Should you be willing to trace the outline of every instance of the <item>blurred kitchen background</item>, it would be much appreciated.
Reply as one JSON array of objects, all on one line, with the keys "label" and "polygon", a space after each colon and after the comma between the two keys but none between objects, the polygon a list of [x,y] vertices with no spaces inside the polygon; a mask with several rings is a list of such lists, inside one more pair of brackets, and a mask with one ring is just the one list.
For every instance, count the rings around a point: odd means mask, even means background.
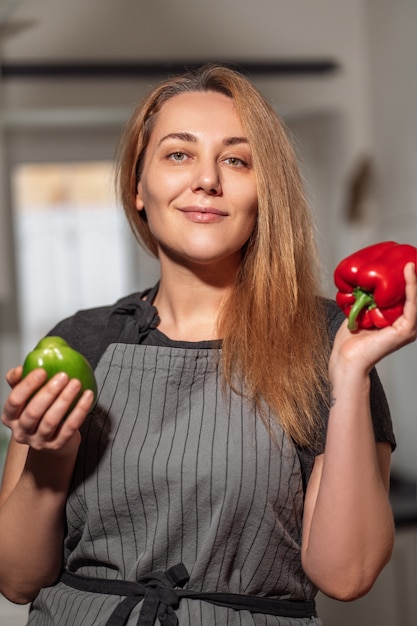
[{"label": "blurred kitchen background", "polygon": [[[125,294],[152,285],[158,277],[158,264],[136,245],[113,194],[113,160],[120,132],[132,109],[151,86],[167,75],[206,61],[232,63],[246,73],[274,105],[292,132],[299,157],[308,196],[316,218],[325,292],[333,297],[332,269],[342,257],[360,247],[386,238],[417,245],[417,0],[405,0],[161,0],[0,0],[0,401],[2,405],[8,392],[4,377],[10,367],[21,362],[24,355],[55,322],[81,308],[110,303]],[[320,596],[319,603],[325,624],[336,626],[417,626],[416,538],[417,534],[417,349],[415,344],[388,358],[379,368],[392,407],[398,446],[393,458],[392,499],[398,529],[394,557],[367,598],[344,605]],[[24,625],[28,607],[16,607],[0,597],[0,623],[4,626]],[[8,438],[7,430],[0,426],[0,473]]]}]

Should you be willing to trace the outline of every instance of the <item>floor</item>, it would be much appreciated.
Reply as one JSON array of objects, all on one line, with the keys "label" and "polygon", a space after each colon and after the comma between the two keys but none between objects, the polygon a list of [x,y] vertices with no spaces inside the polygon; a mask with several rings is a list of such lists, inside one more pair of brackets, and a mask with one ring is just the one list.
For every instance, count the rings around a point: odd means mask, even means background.
[{"label": "floor", "polygon": [[28,606],[24,606],[12,604],[7,599],[0,595],[0,622],[1,626],[25,626],[27,620]]}]

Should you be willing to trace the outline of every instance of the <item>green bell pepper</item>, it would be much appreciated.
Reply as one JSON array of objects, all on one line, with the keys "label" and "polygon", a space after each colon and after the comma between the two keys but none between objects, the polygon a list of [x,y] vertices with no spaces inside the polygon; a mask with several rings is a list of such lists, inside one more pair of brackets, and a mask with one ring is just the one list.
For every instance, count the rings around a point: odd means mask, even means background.
[{"label": "green bell pepper", "polygon": [[68,375],[70,379],[78,379],[81,383],[81,389],[73,405],[74,406],[76,402],[85,390],[89,389],[93,391],[95,404],[97,397],[97,384],[93,370],[88,362],[82,354],[70,347],[66,341],[60,337],[54,336],[49,336],[40,340],[34,349],[26,357],[23,364],[23,370],[22,379],[35,369],[42,368],[47,372],[47,381],[59,372],[64,372]]}]

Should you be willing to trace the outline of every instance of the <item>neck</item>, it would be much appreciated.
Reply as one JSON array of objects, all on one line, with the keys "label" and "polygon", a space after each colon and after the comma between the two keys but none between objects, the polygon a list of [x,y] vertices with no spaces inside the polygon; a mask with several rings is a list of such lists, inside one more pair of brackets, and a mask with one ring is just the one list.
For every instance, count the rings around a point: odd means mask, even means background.
[{"label": "neck", "polygon": [[159,330],[173,340],[194,341],[199,341],[219,339],[217,325],[220,311],[223,303],[232,290],[235,279],[236,273],[226,272],[224,266],[216,271],[211,268],[205,267],[199,268],[198,272],[182,267],[165,267],[161,263],[161,277],[159,289],[154,303],[158,311],[160,319]]}]

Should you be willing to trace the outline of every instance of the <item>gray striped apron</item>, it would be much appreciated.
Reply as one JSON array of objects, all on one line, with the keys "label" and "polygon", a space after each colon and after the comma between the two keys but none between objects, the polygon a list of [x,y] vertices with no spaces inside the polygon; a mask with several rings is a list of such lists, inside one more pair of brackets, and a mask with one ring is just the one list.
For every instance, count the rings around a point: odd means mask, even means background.
[{"label": "gray striped apron", "polygon": [[97,405],[82,428],[82,440],[67,505],[67,536],[65,542],[65,573],[55,586],[42,590],[30,609],[30,626],[149,626],[153,624],[192,626],[219,624],[231,626],[288,626],[321,623],[314,610],[315,589],[302,570],[300,551],[304,491],[299,460],[294,445],[276,425],[274,444],[253,406],[238,393],[223,387],[217,349],[188,348],[112,343],[105,351],[95,371],[100,388]]}]

